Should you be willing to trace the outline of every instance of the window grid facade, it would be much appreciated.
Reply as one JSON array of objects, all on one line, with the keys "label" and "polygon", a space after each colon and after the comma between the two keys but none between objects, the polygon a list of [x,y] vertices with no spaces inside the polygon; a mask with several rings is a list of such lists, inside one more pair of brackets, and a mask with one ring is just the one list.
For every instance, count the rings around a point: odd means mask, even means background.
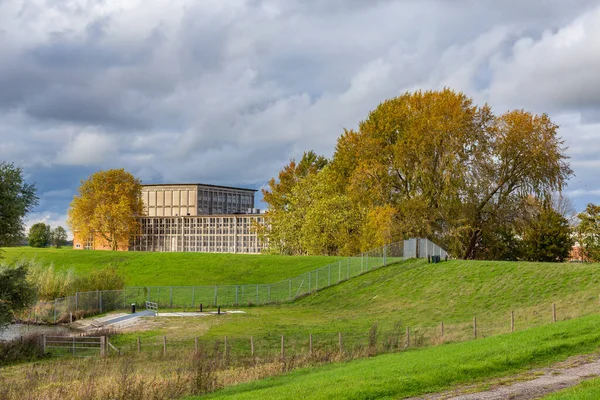
[{"label": "window grid facade", "polygon": [[261,224],[265,221],[263,215],[221,215],[173,217],[140,217],[140,234],[133,239],[130,249],[132,251],[188,252],[238,253],[255,254],[260,253],[263,247],[254,228],[256,224]]}]

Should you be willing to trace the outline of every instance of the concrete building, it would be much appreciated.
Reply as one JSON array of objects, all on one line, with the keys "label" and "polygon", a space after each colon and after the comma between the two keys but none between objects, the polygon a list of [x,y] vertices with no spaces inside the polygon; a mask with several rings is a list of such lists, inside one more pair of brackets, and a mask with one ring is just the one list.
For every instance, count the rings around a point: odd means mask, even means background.
[{"label": "concrete building", "polygon": [[257,190],[204,184],[155,184],[142,186],[142,198],[145,208],[145,215],[149,217],[166,216],[164,217],[181,216],[211,215],[245,213],[254,207],[254,195]]},{"label": "concrete building", "polygon": [[[132,237],[128,249],[118,249],[133,251],[190,252],[246,253],[256,254],[262,252],[263,246],[254,227],[264,222],[264,217],[254,206],[254,195],[257,190],[204,184],[152,184],[142,186],[142,198],[144,205],[144,216],[140,217],[140,231]],[[97,237],[86,240],[75,235],[74,249],[107,249],[106,243]]]},{"label": "concrete building", "polygon": [[141,228],[140,234],[135,237],[130,247],[130,251],[192,252],[233,253],[243,253],[256,254],[262,251],[263,245],[256,232],[255,225],[263,223],[264,217],[260,214],[227,214],[225,215],[191,216],[179,217],[144,217],[140,218]]}]

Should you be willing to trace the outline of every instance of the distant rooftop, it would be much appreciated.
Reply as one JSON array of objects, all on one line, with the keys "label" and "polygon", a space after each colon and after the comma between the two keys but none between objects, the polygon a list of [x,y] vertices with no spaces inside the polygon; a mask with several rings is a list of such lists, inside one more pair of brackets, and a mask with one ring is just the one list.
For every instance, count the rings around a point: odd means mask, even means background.
[{"label": "distant rooftop", "polygon": [[236,187],[217,185],[198,183],[161,183],[163,184],[158,183],[156,184],[142,184],[142,186],[190,186],[188,185],[199,186],[217,188],[229,189],[249,191],[253,192],[257,192],[257,190],[256,189],[252,189]]}]

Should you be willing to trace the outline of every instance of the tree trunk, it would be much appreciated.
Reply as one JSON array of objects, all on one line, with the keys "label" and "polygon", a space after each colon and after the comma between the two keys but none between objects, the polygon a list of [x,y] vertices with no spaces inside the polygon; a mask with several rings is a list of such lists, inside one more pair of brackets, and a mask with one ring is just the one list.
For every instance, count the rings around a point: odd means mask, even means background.
[{"label": "tree trunk", "polygon": [[479,229],[475,229],[472,233],[470,239],[467,249],[464,254],[464,259],[474,259],[475,253],[475,249],[477,241],[481,232],[481,230]]}]

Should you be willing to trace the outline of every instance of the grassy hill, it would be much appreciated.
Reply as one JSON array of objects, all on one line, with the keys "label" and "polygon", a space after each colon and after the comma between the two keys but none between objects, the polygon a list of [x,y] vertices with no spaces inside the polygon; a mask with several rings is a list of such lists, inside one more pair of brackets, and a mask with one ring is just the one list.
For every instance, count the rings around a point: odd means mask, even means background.
[{"label": "grassy hill", "polygon": [[125,275],[127,286],[196,285],[260,283],[273,283],[315,269],[342,258],[336,257],[312,256],[244,255],[240,254],[174,253],[139,252],[86,251],[67,248],[56,249],[51,248],[12,247],[14,248],[3,248],[0,261],[9,263],[26,259],[34,259],[46,265],[53,264],[57,270],[72,268],[77,272],[83,274],[93,269],[109,265],[115,266]]},{"label": "grassy hill", "polygon": [[[374,271],[288,304],[244,308],[246,314],[227,315],[219,318],[187,319],[183,322],[176,319],[157,320],[158,327],[143,334],[147,341],[160,340],[159,336],[166,334],[175,339],[189,339],[201,333],[205,339],[215,340],[227,336],[233,347],[238,339],[240,348],[246,347],[250,334],[256,337],[258,349],[277,351],[281,335],[286,335],[286,346],[306,349],[309,334],[314,334],[315,342],[335,344],[338,332],[342,333],[347,344],[364,343],[368,340],[370,330],[376,323],[380,343],[397,338],[402,341],[406,326],[410,327],[414,340],[424,345],[441,343],[440,323],[444,321],[444,341],[458,341],[473,338],[473,317],[477,317],[478,337],[495,335],[510,331],[510,312],[514,311],[515,329],[520,330],[552,322],[552,304],[556,303],[557,319],[563,320],[599,312],[600,273],[598,264],[571,264],[459,261],[430,264],[422,260],[409,260]],[[133,343],[137,334],[121,335],[116,341],[121,344]]]}]

